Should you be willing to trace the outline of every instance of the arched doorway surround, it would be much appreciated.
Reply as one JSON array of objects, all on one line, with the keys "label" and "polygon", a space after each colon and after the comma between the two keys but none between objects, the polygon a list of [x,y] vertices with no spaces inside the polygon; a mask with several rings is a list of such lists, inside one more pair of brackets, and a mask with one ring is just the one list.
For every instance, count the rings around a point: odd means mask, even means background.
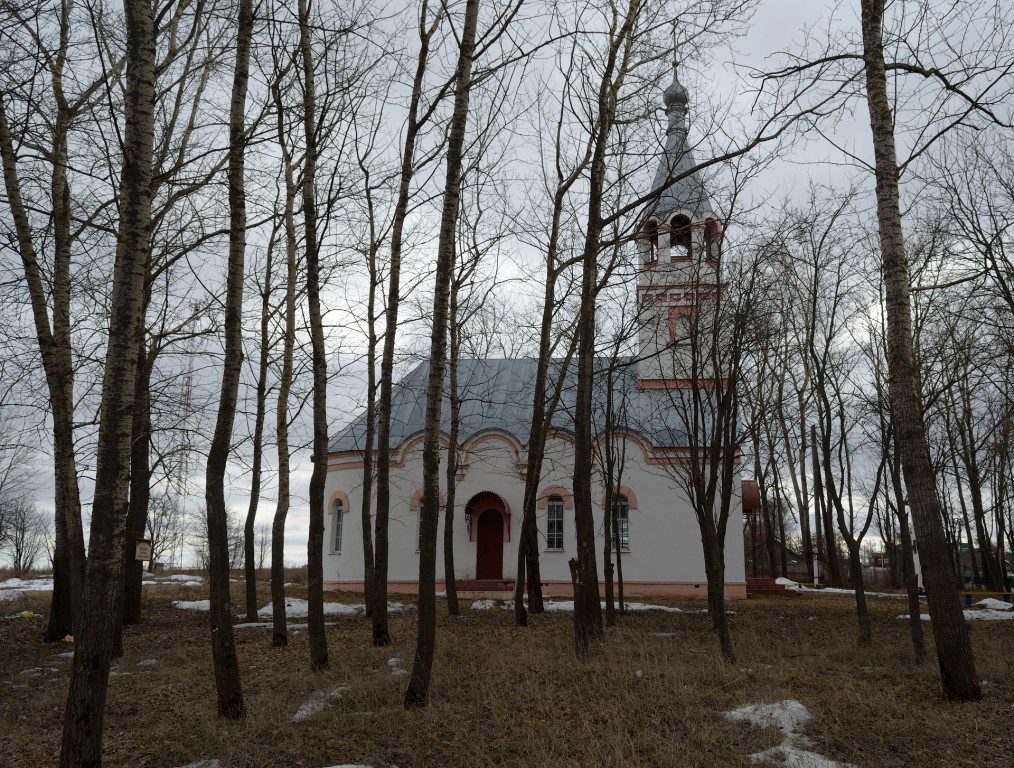
[{"label": "arched doorway surround", "polygon": [[510,515],[505,502],[499,495],[491,492],[483,492],[473,497],[464,507],[471,540],[476,542],[476,562],[475,579],[480,580],[499,580],[503,578],[503,555],[504,543],[509,541]]}]

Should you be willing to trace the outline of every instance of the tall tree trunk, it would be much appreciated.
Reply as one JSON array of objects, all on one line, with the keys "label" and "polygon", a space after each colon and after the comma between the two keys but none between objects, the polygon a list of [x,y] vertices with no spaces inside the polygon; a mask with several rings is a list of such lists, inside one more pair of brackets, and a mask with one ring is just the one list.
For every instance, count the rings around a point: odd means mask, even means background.
[{"label": "tall tree trunk", "polygon": [[326,404],[327,364],[320,304],[320,278],[315,187],[317,157],[316,124],[316,104],[308,0],[299,0],[300,47],[303,71],[303,114],[306,151],[302,189],[307,278],[307,299],[312,352],[313,388],[313,468],[309,486],[308,589],[308,628],[311,664],[314,669],[323,669],[329,665],[323,611],[323,584],[324,494],[327,470],[328,438]]},{"label": "tall tree trunk", "polygon": [[718,533],[712,526],[705,525],[701,527],[704,540],[705,567],[708,584],[707,590],[709,614],[718,638],[721,651],[726,661],[732,664],[735,660],[727,614],[725,608],[724,578],[725,574],[724,547]]},{"label": "tall tree trunk", "polygon": [[384,345],[381,363],[380,398],[377,414],[377,502],[374,543],[374,584],[372,628],[373,646],[387,646],[391,644],[387,606],[390,497],[390,442],[393,390],[393,373],[400,298],[400,277],[404,230],[409,211],[410,189],[415,170],[416,143],[422,126],[420,119],[420,105],[427,66],[430,40],[443,15],[442,7],[436,14],[431,24],[427,25],[428,0],[421,0],[418,26],[420,45],[413,82],[401,159],[398,196],[391,226],[389,281],[385,321]]},{"label": "tall tree trunk", "polygon": [[88,564],[81,614],[78,620],[60,756],[60,767],[101,766],[103,714],[108,682],[113,630],[122,602],[124,529],[127,506],[132,413],[138,349],[137,330],[141,327],[144,275],[151,234],[151,182],[154,127],[155,75],[154,21],[150,4],[137,0],[124,0],[128,68],[124,98],[123,166],[120,182],[120,222],[111,296],[107,351],[103,381]]},{"label": "tall tree trunk", "polygon": [[[605,185],[606,151],[615,116],[617,86],[623,79],[622,65],[618,67],[618,58],[628,45],[634,22],[640,11],[639,0],[631,0],[625,11],[621,27],[613,33],[599,84],[588,183],[588,205],[581,259],[582,270],[581,303],[577,332],[578,337],[576,399],[574,414],[574,464],[573,481],[577,558],[572,570],[572,580],[575,586],[575,637],[600,639],[603,635],[602,619],[594,538],[593,502],[591,490],[593,439],[591,426],[593,381],[595,374],[595,311],[600,241],[603,228],[602,198]],[[578,642],[579,649],[588,647],[585,642]]]},{"label": "tall tree trunk", "polygon": [[884,0],[862,0],[862,26],[867,97],[875,155],[877,207],[886,295],[890,403],[894,419],[897,450],[901,459],[916,531],[944,693],[951,700],[977,700],[981,695],[963,611],[954,596],[955,574],[946,553],[946,545],[921,406],[918,362],[913,352],[908,264],[904,247],[898,185],[898,171],[882,37]]},{"label": "tall tree trunk", "polygon": [[[47,385],[53,425],[55,525],[54,586],[44,639],[49,643],[74,634],[75,608],[82,604],[85,569],[84,543],[73,431],[74,417],[73,385],[74,377],[70,327],[70,299],[71,225],[70,192],[67,177],[67,137],[73,113],[62,97],[60,85],[67,44],[67,10],[65,5],[61,21],[61,48],[54,60],[53,75],[58,107],[52,142],[53,167],[51,183],[54,228],[53,235],[54,254],[50,292],[48,297],[34,244],[27,212],[22,199],[14,145],[2,100],[0,104],[0,152],[6,189],[31,302],[33,318]],[[52,306],[52,326],[49,316]]]},{"label": "tall tree trunk", "polygon": [[369,172],[364,165],[366,200],[369,212],[370,230],[370,244],[368,256],[369,285],[367,307],[367,385],[366,432],[363,453],[363,472],[361,518],[363,538],[364,586],[365,615],[371,618],[373,614],[374,580],[374,550],[372,529],[373,525],[374,453],[377,411],[376,392],[377,309],[376,304],[379,281],[377,259],[379,244],[377,240],[374,221],[375,214]]},{"label": "tall tree trunk", "polygon": [[454,517],[458,464],[458,445],[460,421],[460,400],[458,388],[458,365],[460,354],[460,329],[458,325],[458,302],[459,284],[456,279],[452,279],[450,287],[449,306],[449,328],[448,393],[450,409],[450,430],[445,470],[446,503],[445,507],[443,537],[444,571],[445,589],[448,615],[455,616],[460,614],[456,585],[453,543]]},{"label": "tall tree trunk", "polygon": [[135,559],[136,540],[144,537],[149,505],[151,472],[149,451],[151,438],[150,401],[150,378],[151,372],[145,347],[146,341],[142,330],[139,345],[132,420],[132,438],[130,464],[129,497],[124,554],[124,600],[114,633],[113,657],[122,656],[122,634],[124,625],[135,625],[139,623],[142,598],[143,562]]},{"label": "tall tree trunk", "polygon": [[860,541],[851,540],[847,542],[849,554],[849,561],[851,577],[854,586],[857,611],[857,617],[859,632],[859,645],[868,645],[872,643],[872,633],[865,593],[865,588],[860,551]]},{"label": "tall tree trunk", "polygon": [[458,51],[453,110],[448,132],[448,146],[435,275],[429,371],[424,429],[422,537],[419,566],[418,622],[415,654],[408,688],[405,695],[405,707],[427,705],[435,644],[435,569],[439,499],[440,432],[446,352],[450,285],[453,275],[463,159],[470,96],[472,68],[480,0],[467,0]]},{"label": "tall tree trunk", "polygon": [[294,167],[286,136],[285,111],[280,82],[272,84],[272,97],[275,105],[277,140],[282,159],[285,196],[283,218],[285,237],[286,271],[285,305],[282,362],[276,409],[276,440],[278,448],[278,489],[276,506],[272,522],[271,562],[272,647],[283,647],[287,645],[287,624],[285,602],[284,541],[285,524],[290,503],[290,467],[288,402],[293,378],[297,273],[297,241],[295,219],[295,204],[296,192]]},{"label": "tall tree trunk", "polygon": [[273,251],[274,243],[269,243],[265,257],[264,284],[262,288],[261,299],[260,331],[254,431],[253,435],[250,498],[244,528],[244,553],[245,595],[247,622],[258,622],[256,571],[256,518],[260,497],[264,428],[266,416],[266,394],[270,335],[269,330]]},{"label": "tall tree trunk", "polygon": [[228,548],[228,528],[224,484],[233,431],[242,359],[242,313],[246,231],[244,168],[245,164],[245,110],[253,20],[252,0],[240,0],[236,44],[236,54],[229,122],[228,190],[230,215],[229,244],[225,309],[225,339],[221,393],[215,430],[206,465],[206,494],[210,595],[211,642],[219,715],[232,720],[244,716],[244,704],[234,638],[230,599],[230,560]]}]

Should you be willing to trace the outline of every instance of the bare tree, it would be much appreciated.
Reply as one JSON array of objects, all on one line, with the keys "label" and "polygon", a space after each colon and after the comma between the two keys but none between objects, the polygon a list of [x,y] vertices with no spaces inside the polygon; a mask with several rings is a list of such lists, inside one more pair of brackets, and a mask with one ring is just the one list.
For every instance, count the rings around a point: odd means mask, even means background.
[{"label": "bare tree", "polygon": [[[1009,124],[1011,69],[1001,20],[1005,15],[1000,4],[935,6],[927,3],[901,2],[889,6],[882,0],[862,0],[859,36],[846,33],[811,53],[794,54],[787,66],[769,75],[792,91],[789,98],[815,98],[822,102],[824,115],[839,115],[853,97],[864,96],[870,118],[887,323],[889,390],[895,442],[903,470],[915,527],[945,695],[954,700],[978,699],[980,695],[963,615],[953,599],[954,570],[948,551],[924,418],[918,356],[914,347],[910,273],[903,232],[900,196],[900,175],[950,132],[967,125]],[[907,158],[900,162],[895,133],[905,125]],[[974,45],[966,44],[964,31],[975,28]]]},{"label": "bare tree", "polygon": [[0,518],[2,522],[3,530],[0,536],[0,551],[6,551],[16,576],[21,577],[34,568],[36,563],[45,550],[46,539],[49,528],[47,518],[32,500],[23,497],[0,502]]},{"label": "bare tree", "polygon": [[874,148],[877,183],[877,210],[880,232],[888,324],[887,335],[890,383],[889,392],[895,429],[896,445],[905,469],[905,478],[914,519],[944,690],[948,699],[969,700],[981,697],[963,612],[953,597],[954,572],[946,555],[940,510],[922,415],[917,361],[913,351],[908,266],[905,251],[899,195],[899,171],[894,136],[894,120],[890,104],[883,36],[885,0],[862,0],[863,61]]},{"label": "bare tree", "polygon": [[242,356],[242,310],[246,236],[246,196],[244,180],[246,137],[245,111],[253,26],[253,0],[240,0],[236,42],[236,54],[230,106],[229,134],[228,183],[230,219],[225,316],[225,344],[221,392],[214,436],[209,450],[206,472],[206,491],[209,561],[211,640],[219,715],[231,719],[244,717],[244,704],[232,626],[229,578],[229,560],[224,482],[234,424]]},{"label": "bare tree", "polygon": [[106,361],[103,381],[100,427],[86,577],[81,616],[75,634],[75,651],[67,700],[60,766],[100,766],[102,751],[102,719],[108,680],[114,627],[122,599],[123,534],[127,503],[132,410],[142,309],[144,273],[151,233],[151,184],[155,91],[155,24],[151,5],[134,0],[124,2],[127,58],[122,170],[119,203],[120,222],[111,298]]},{"label": "bare tree", "polygon": [[[71,32],[76,19],[72,2],[62,2],[54,9],[55,19],[48,19],[50,8],[4,3],[2,9],[9,50],[29,53],[25,60],[39,62],[26,91],[13,85],[4,87],[0,105],[0,152],[7,195],[32,308],[32,313],[52,411],[56,509],[55,532],[54,586],[46,639],[52,642],[74,632],[75,608],[82,605],[85,565],[84,542],[74,440],[74,368],[71,331],[72,255],[82,229],[73,225],[69,153],[72,125],[103,97],[106,86],[122,67],[122,59],[81,85],[76,77],[79,62],[73,46],[78,42]],[[13,137],[5,103],[15,92],[24,98],[27,113],[45,113],[46,107],[35,96],[42,89],[51,90],[54,115],[39,114],[41,124],[49,127],[49,134],[37,140],[50,171],[47,205],[52,213],[51,238],[36,241],[19,174],[15,141],[37,142],[32,136]],[[56,32],[56,44],[48,44],[45,32],[37,35],[36,22],[43,18],[42,30]],[[48,74],[49,84],[38,84],[35,75]],[[24,45],[18,39],[19,33],[29,36]],[[80,66],[80,72],[89,73],[90,67]],[[37,122],[28,118],[26,126]]]},{"label": "bare tree", "polygon": [[388,533],[390,510],[390,446],[395,348],[401,292],[401,265],[406,223],[410,209],[411,184],[420,164],[417,158],[417,142],[449,85],[445,83],[428,105],[423,103],[425,78],[429,62],[431,41],[444,18],[443,5],[430,17],[429,0],[421,0],[416,23],[419,45],[401,153],[401,168],[398,180],[398,194],[391,225],[389,270],[383,351],[381,361],[380,394],[377,410],[377,488],[374,543],[374,591],[372,599],[372,639],[375,646],[390,646],[387,603]]},{"label": "bare tree", "polygon": [[439,504],[440,434],[449,302],[456,248],[461,186],[461,179],[480,3],[479,0],[467,0],[459,42],[457,64],[454,79],[453,111],[449,127],[443,200],[441,214],[433,306],[429,372],[427,390],[423,463],[423,491],[419,569],[418,623],[416,649],[409,686],[405,696],[405,707],[427,705],[435,642],[435,590],[436,548]]},{"label": "bare tree", "polygon": [[258,539],[258,531],[256,527],[256,515],[260,499],[264,434],[267,405],[267,382],[269,362],[271,303],[275,238],[276,227],[266,250],[263,272],[263,284],[259,287],[261,300],[259,346],[255,399],[255,422],[251,448],[252,454],[250,499],[244,526],[244,566],[247,621],[255,623],[258,619],[256,584],[256,563]]},{"label": "bare tree", "polygon": [[323,499],[327,468],[328,438],[326,406],[327,364],[320,305],[320,270],[318,259],[317,207],[315,186],[318,157],[315,77],[308,1],[298,0],[299,38],[303,80],[303,125],[305,148],[302,193],[307,279],[307,297],[312,353],[313,387],[313,467],[309,491],[310,518],[308,544],[308,622],[311,667],[321,670],[329,665],[323,615],[323,578],[322,567],[324,522]]},{"label": "bare tree", "polygon": [[153,572],[157,563],[165,563],[182,549],[182,542],[185,534],[184,527],[183,510],[177,497],[163,493],[158,493],[151,496],[146,523],[145,532],[152,545],[152,554],[148,569]]}]

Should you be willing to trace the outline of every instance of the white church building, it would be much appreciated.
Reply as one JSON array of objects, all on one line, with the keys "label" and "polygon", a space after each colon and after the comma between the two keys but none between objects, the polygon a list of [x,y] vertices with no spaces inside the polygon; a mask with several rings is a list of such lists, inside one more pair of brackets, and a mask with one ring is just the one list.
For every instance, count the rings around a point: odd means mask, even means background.
[{"label": "white church building", "polygon": [[[596,376],[596,401],[605,402],[607,379],[612,379],[614,403],[624,403],[624,465],[617,492],[624,591],[626,595],[669,594],[706,596],[706,577],[698,522],[677,477],[687,444],[683,422],[673,407],[673,389],[689,386],[681,359],[690,326],[720,289],[721,225],[709,201],[702,179],[695,173],[670,183],[695,165],[687,144],[687,94],[676,78],[663,95],[668,117],[667,139],[652,188],[664,190],[642,214],[638,240],[639,353],[613,376]],[[459,361],[460,449],[453,515],[455,579],[503,586],[515,580],[536,361],[531,359],[468,359]],[[394,387],[391,432],[391,500],[389,538],[389,592],[417,591],[425,395],[429,363],[421,363]],[[569,560],[577,554],[572,496],[576,364],[571,367],[553,420],[538,488],[537,521],[541,575],[546,595],[572,594]],[[328,588],[363,589],[362,488],[365,417],[363,413],[332,439],[328,456],[324,580]],[[738,480],[726,536],[726,595],[746,597],[742,514]],[[605,485],[600,474],[593,479],[600,579],[604,528]],[[444,513],[442,508],[437,546],[438,589],[442,589]],[[603,435],[603,408],[593,407],[594,434]],[[444,435],[448,435],[449,404],[444,400]]]}]

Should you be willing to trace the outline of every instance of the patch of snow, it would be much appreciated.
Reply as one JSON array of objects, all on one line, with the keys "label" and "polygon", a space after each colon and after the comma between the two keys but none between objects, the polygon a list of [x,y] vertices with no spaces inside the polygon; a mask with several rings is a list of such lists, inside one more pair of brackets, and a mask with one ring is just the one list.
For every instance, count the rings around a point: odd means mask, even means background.
[{"label": "patch of snow", "polygon": [[471,605],[471,610],[476,611],[485,611],[493,609],[495,606],[495,601],[491,599],[482,599],[474,601]]},{"label": "patch of snow", "polygon": [[56,654],[56,658],[70,659],[74,658],[75,653],[72,649],[72,651],[65,652],[58,654]]},{"label": "patch of snow", "polygon": [[167,585],[193,587],[202,586],[203,582],[195,577],[185,577],[181,580],[169,576],[170,580],[161,580],[161,579],[142,582],[144,586]]},{"label": "patch of snow", "polygon": [[342,685],[325,694],[318,692],[309,700],[300,706],[298,710],[290,718],[290,722],[296,723],[306,721],[323,710],[328,706],[328,702],[342,698],[343,694],[348,690],[347,686]]},{"label": "patch of snow", "polygon": [[[963,611],[966,620],[995,621],[1014,620],[1014,612],[1007,610],[981,609],[967,609]],[[923,621],[931,621],[931,616],[927,613],[922,613],[919,618]],[[909,620],[910,614],[903,614],[896,617],[899,619]]]},{"label": "patch of snow", "polygon": [[[0,582],[0,599],[13,599],[26,591],[52,591],[53,587],[53,581],[52,577],[44,577],[36,579],[25,580],[15,577]],[[11,595],[7,596],[7,591],[11,591]]]},{"label": "patch of snow", "polygon": [[400,666],[401,662],[400,658],[390,658],[387,663],[391,669],[391,674],[395,676],[402,676],[407,675],[410,673]]},{"label": "patch of snow", "polygon": [[137,663],[137,666],[150,666],[155,665],[159,662],[155,659],[145,659]]},{"label": "patch of snow", "polygon": [[546,612],[574,612],[574,603],[573,599],[568,601],[544,601],[544,607]]},{"label": "patch of snow", "polygon": [[799,728],[811,719],[811,715],[803,704],[794,700],[786,700],[772,704],[759,704],[749,705],[724,713],[727,718],[736,721],[745,721],[759,727],[777,727],[787,736],[799,737]]},{"label": "patch of snow", "polygon": [[975,604],[981,608],[1002,611],[1009,611],[1014,609],[1014,604],[995,598],[986,598],[978,602]]},{"label": "patch of snow", "polygon": [[626,603],[625,607],[627,611],[637,612],[658,611],[672,613],[679,613],[683,611],[676,607],[650,604],[638,603],[634,603]]},{"label": "patch of snow", "polygon": [[806,749],[811,742],[799,732],[802,726],[811,719],[811,715],[804,705],[794,700],[786,700],[772,704],[762,704],[748,705],[723,714],[730,720],[748,722],[758,727],[778,727],[784,735],[782,743],[772,748],[750,755],[751,763],[776,763],[784,765],[788,768],[857,768],[851,764],[842,764]]},{"label": "patch of snow", "polygon": [[[817,588],[799,583],[784,577],[780,577],[775,580],[777,584],[783,586],[786,590],[813,593],[846,594],[853,595],[856,590],[822,586]],[[898,599],[907,599],[907,595],[905,594],[864,591],[864,594],[869,597],[882,597]]]},{"label": "patch of snow", "polygon": [[326,701],[318,699],[313,699],[302,704],[296,712],[290,718],[290,722],[297,723],[306,721],[327,707]]},{"label": "patch of snow", "polygon": [[210,600],[203,600],[190,601],[176,600],[171,604],[179,609],[201,611],[210,611]]},{"label": "patch of snow", "polygon": [[[328,615],[339,615],[346,616],[359,615],[365,612],[365,606],[361,604],[350,604],[327,602],[323,604],[323,614]],[[308,601],[296,598],[286,598],[285,605],[287,618],[308,616]],[[412,608],[401,603],[388,603],[388,613],[402,613]],[[273,617],[273,604],[269,603],[257,611],[259,616],[267,618]]]}]

